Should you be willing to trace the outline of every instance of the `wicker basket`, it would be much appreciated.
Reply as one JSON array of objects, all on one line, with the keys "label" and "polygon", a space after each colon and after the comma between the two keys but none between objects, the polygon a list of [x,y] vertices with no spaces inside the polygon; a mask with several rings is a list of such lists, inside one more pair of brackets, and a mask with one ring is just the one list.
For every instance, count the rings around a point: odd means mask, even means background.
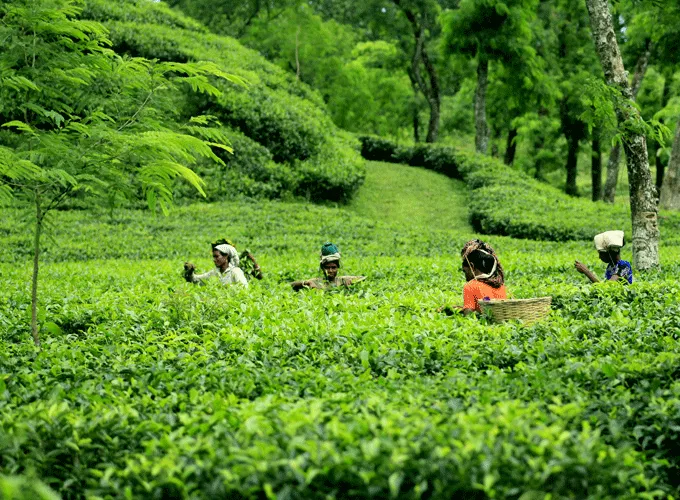
[{"label": "wicker basket", "polygon": [[483,314],[488,316],[495,322],[501,322],[514,319],[518,319],[526,323],[531,323],[539,320],[547,316],[550,311],[550,307],[552,296],[526,299],[497,299],[478,302]]}]

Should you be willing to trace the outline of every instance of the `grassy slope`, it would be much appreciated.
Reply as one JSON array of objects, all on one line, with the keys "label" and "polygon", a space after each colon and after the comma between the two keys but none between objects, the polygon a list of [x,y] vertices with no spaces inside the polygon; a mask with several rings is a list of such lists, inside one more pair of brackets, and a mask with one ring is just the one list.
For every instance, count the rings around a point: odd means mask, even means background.
[{"label": "grassy slope", "polygon": [[367,166],[367,175],[364,185],[348,207],[352,211],[375,221],[401,225],[431,228],[449,228],[461,231],[471,231],[467,218],[466,197],[466,190],[464,182],[450,179],[442,175],[421,168],[376,162],[369,162]]}]

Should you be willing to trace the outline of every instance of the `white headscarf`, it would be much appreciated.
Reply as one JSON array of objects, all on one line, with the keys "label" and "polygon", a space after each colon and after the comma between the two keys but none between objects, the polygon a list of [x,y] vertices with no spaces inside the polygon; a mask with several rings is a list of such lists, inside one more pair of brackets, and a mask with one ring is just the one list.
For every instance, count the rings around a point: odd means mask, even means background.
[{"label": "white headscarf", "polygon": [[219,251],[224,255],[228,256],[229,264],[230,267],[239,267],[240,260],[238,254],[236,250],[232,245],[226,244],[222,244],[214,247],[214,249]]}]

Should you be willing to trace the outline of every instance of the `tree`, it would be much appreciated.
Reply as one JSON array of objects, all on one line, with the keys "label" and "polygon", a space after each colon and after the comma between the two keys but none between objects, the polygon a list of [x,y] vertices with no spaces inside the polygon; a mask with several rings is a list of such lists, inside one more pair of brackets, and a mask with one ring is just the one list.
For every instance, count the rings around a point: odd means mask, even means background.
[{"label": "tree", "polygon": [[122,59],[109,49],[105,29],[98,23],[78,19],[80,9],[73,0],[6,0],[0,7],[0,38],[6,42],[0,58],[0,124],[0,194],[5,203],[13,199],[30,203],[34,212],[34,224],[31,330],[35,344],[40,345],[37,317],[39,267],[42,236],[51,212],[73,199],[105,195],[124,186],[132,186],[122,192],[135,195],[140,190],[152,208],[159,206],[165,213],[172,200],[172,186],[175,178],[185,179],[202,193],[202,182],[189,167],[200,155],[221,163],[210,147],[225,147],[226,137],[208,126],[209,117],[197,117],[182,130],[171,129],[163,120],[178,104],[173,90],[184,83],[199,91],[214,94],[219,92],[209,83],[208,75],[235,80],[210,63],[159,63],[138,58]]},{"label": "tree", "polygon": [[680,210],[680,125],[676,125],[675,133],[669,162],[665,178],[661,189],[660,202],[660,208],[671,210]]},{"label": "tree", "polygon": [[[437,3],[431,0],[424,1],[402,0],[393,0],[394,4],[398,7],[410,24],[414,38],[414,47],[409,74],[413,87],[418,89],[426,98],[430,108],[430,113],[426,142],[436,142],[438,134],[440,118],[441,100],[439,80],[434,62],[427,46],[427,31],[433,31],[436,26],[439,12]],[[421,71],[421,65],[425,68],[427,79],[423,78]],[[414,126],[416,139],[418,138],[416,122]]]},{"label": "tree", "polygon": [[[609,203],[613,203],[615,199],[616,187],[617,186],[621,149],[621,145],[617,142],[611,149],[607,166],[607,176],[604,189],[603,200]],[[639,57],[635,67],[631,90],[632,99],[635,100],[640,89],[650,58],[652,45],[650,40],[646,40],[645,47]]]},{"label": "tree", "polygon": [[[615,3],[616,13],[615,20],[623,25],[616,31],[619,39],[626,41],[622,48],[624,60],[636,65],[632,77],[632,92],[635,100],[646,76],[646,70],[650,66],[663,75],[667,82],[671,80],[677,64],[677,47],[680,42],[680,9],[677,2],[661,2],[657,0],[622,0]],[[620,146],[615,143],[610,155],[604,199],[609,202],[614,202],[620,154]],[[664,171],[664,167],[660,155],[656,154],[660,146],[657,140],[652,140],[650,153],[656,158],[657,174],[656,184],[657,192],[661,189]],[[662,93],[661,103],[654,111],[666,106],[669,98],[669,88],[667,85]]]},{"label": "tree", "polygon": [[534,0],[461,0],[457,8],[446,12],[443,17],[444,39],[444,49],[449,52],[464,54],[477,59],[477,84],[475,96],[475,126],[476,132],[475,143],[477,152],[487,153],[489,141],[489,127],[487,122],[486,97],[490,61],[499,60],[511,65],[513,60],[532,60],[535,56],[535,51],[531,45],[532,32],[529,24],[535,13],[538,2]]},{"label": "tree", "polygon": [[[577,180],[578,156],[583,142],[589,136],[589,128],[582,116],[586,110],[584,103],[584,90],[590,86],[589,81],[601,71],[590,35],[588,14],[584,5],[566,0],[549,0],[540,4],[539,17],[544,27],[540,41],[543,48],[541,53],[546,62],[551,78],[556,81],[559,88],[558,106],[554,114],[559,121],[559,129],[565,140],[566,152],[565,172],[566,170],[565,193],[572,195],[578,195]],[[560,149],[554,142],[545,146]],[[547,116],[552,114],[549,110]]]},{"label": "tree", "polygon": [[[412,110],[413,134],[417,143],[420,139],[419,128],[419,94],[423,95],[429,107],[429,115],[426,142],[435,142],[438,137],[441,118],[442,94],[436,51],[429,50],[440,33],[439,15],[442,6],[447,7],[450,0],[368,0],[364,2],[356,2],[352,0],[311,0],[310,5],[325,17],[334,19],[352,26],[365,34],[366,38],[373,41],[380,40],[394,42],[402,48],[405,57],[408,61],[404,68],[410,80],[413,91]],[[403,36],[408,31],[412,36]]]},{"label": "tree", "polygon": [[245,35],[252,23],[261,16],[265,16],[268,20],[272,20],[283,14],[288,7],[300,5],[301,0],[224,0],[217,2],[213,0],[166,0],[170,6],[179,8],[191,16],[201,21],[213,31],[238,38]]},{"label": "tree", "polygon": [[597,52],[604,71],[605,81],[620,98],[615,102],[616,117],[621,129],[621,140],[626,154],[631,206],[633,257],[635,266],[639,269],[644,270],[657,266],[659,262],[658,251],[659,234],[655,193],[648,162],[646,139],[638,110],[632,103],[632,92],[623,63],[614,31],[611,14],[607,0],[586,0],[591,23],[591,29]]}]

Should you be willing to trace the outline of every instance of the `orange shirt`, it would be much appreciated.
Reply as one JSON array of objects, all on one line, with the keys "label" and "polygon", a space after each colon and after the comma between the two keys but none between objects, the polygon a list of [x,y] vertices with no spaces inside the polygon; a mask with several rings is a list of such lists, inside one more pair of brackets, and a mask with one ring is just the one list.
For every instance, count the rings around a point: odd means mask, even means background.
[{"label": "orange shirt", "polygon": [[471,280],[466,283],[463,289],[464,303],[464,308],[471,309],[481,312],[478,302],[486,298],[493,299],[507,299],[505,284],[498,288],[495,288],[485,283],[475,280]]}]

